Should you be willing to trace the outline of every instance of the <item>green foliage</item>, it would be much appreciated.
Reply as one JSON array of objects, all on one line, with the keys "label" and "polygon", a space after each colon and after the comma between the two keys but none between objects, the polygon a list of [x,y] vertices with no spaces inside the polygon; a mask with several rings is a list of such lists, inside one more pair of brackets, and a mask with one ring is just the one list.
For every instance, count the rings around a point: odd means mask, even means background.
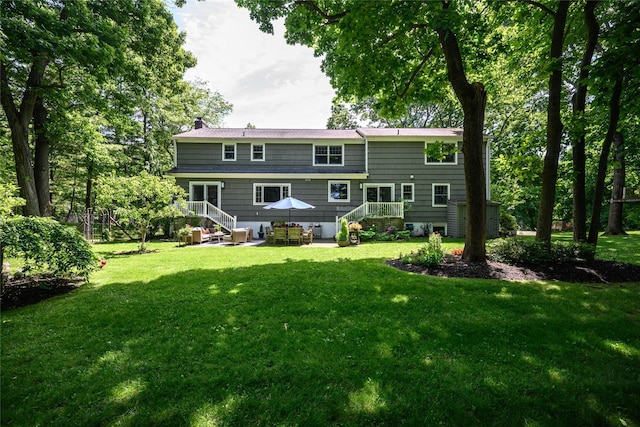
[{"label": "green foliage", "polygon": [[14,208],[24,205],[24,200],[16,195],[18,190],[16,186],[10,183],[4,183],[0,181],[0,216],[5,215],[11,214]]},{"label": "green foliage", "polygon": [[517,230],[517,224],[515,216],[512,215],[505,211],[501,209],[500,212],[500,216],[499,225],[501,233],[505,233],[511,231]]},{"label": "green foliage", "polygon": [[348,241],[349,237],[349,232],[347,220],[344,217],[341,221],[341,224],[340,229],[337,235],[336,236],[336,240],[339,241]]},{"label": "green foliage", "polygon": [[557,241],[553,241],[551,245],[551,250],[547,252],[545,242],[539,240],[526,238],[508,238],[504,239],[496,239],[487,243],[487,253],[490,260],[512,264],[538,264],[552,262],[573,262],[579,260],[592,260],[595,255],[595,247],[591,244]]},{"label": "green foliage", "polygon": [[183,189],[175,184],[175,179],[171,177],[160,178],[143,171],[139,176],[131,177],[118,177],[113,175],[99,179],[97,193],[96,205],[113,211],[121,225],[131,228],[140,233],[141,238],[139,250],[144,251],[147,232],[154,222],[167,218],[172,218],[183,214],[175,205],[182,203],[185,193]]},{"label": "green foliage", "polygon": [[404,255],[400,254],[400,262],[407,264],[411,264],[429,266],[431,267],[440,264],[444,256],[444,251],[442,247],[442,241],[439,233],[432,233],[429,237],[429,241],[415,252],[411,251],[411,253]]},{"label": "green foliage", "polygon": [[90,245],[75,228],[65,226],[50,218],[16,216],[18,217],[0,218],[0,258],[9,257],[22,258],[24,262],[23,273],[45,273],[57,276],[69,277],[77,275],[86,279],[91,271],[95,269],[97,264]]}]

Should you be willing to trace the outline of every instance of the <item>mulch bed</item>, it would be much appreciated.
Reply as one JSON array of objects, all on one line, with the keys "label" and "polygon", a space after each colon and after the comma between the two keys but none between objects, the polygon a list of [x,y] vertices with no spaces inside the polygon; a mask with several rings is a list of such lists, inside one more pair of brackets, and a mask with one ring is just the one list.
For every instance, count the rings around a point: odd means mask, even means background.
[{"label": "mulch bed", "polygon": [[609,261],[597,260],[591,263],[549,263],[538,265],[512,265],[488,260],[486,264],[478,263],[471,263],[462,261],[459,256],[445,255],[443,263],[435,267],[428,267],[402,263],[397,259],[388,261],[387,264],[402,270],[424,275],[429,275],[441,277],[494,279],[509,280],[541,280],[560,281],[578,283],[597,283],[604,284],[640,281],[640,265],[631,264]]},{"label": "mulch bed", "polygon": [[29,278],[9,280],[5,285],[2,292],[0,302],[0,311],[3,311],[36,303],[54,296],[64,294],[76,289],[84,283],[84,279],[80,278],[69,279],[46,277],[29,277]]}]

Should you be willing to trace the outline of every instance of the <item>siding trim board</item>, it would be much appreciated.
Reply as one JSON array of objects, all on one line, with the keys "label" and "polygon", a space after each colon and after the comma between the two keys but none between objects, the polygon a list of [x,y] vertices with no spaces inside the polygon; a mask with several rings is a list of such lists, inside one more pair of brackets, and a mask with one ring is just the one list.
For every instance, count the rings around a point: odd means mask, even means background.
[{"label": "siding trim board", "polygon": [[235,173],[231,172],[227,173],[205,172],[201,173],[187,172],[173,172],[169,174],[177,178],[200,179],[231,179],[235,178],[244,179],[249,179],[253,178],[260,179],[298,179],[321,180],[367,180],[368,174],[364,173],[250,173],[246,172],[240,173]]}]

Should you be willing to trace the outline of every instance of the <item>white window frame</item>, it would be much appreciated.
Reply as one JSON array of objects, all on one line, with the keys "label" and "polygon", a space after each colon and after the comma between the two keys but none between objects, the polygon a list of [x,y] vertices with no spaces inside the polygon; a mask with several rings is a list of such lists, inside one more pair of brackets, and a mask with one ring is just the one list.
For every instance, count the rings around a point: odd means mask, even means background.
[{"label": "white window frame", "polygon": [[445,222],[435,222],[431,224],[433,228],[438,227],[443,227],[444,229],[444,233],[441,234],[441,236],[448,236],[448,224]]},{"label": "white window frame", "polygon": [[453,145],[455,149],[454,154],[454,162],[447,162],[444,160],[432,160],[430,161],[428,156],[425,151],[424,158],[425,165],[458,165],[458,143],[454,142],[425,142],[425,150],[427,150],[429,145],[437,144],[435,143],[446,145]]},{"label": "white window frame", "polygon": [[437,187],[446,187],[447,189],[447,203],[450,199],[450,184],[448,183],[432,183],[432,207],[446,207],[448,203],[442,204],[436,204],[435,200],[436,196],[435,189]]},{"label": "white window frame", "polygon": [[[266,161],[265,160],[266,156],[265,150],[266,151],[264,143],[252,143],[251,146],[251,161],[262,162]],[[262,157],[261,159],[255,158],[255,156],[254,147],[262,147]]]},{"label": "white window frame", "polygon": [[221,196],[222,194],[221,189],[222,185],[221,181],[189,181],[189,201],[194,201],[194,186],[202,186],[206,187],[203,189],[205,196],[208,192],[207,186],[217,186],[217,195],[218,205],[221,205]]},{"label": "white window frame", "polygon": [[[222,146],[222,161],[236,161],[237,157],[237,144],[235,143],[223,143]],[[233,146],[233,158],[231,159],[227,159],[225,155],[226,153],[225,147]]]},{"label": "white window frame", "polygon": [[[350,202],[350,197],[351,193],[350,188],[350,184],[351,184],[349,180],[332,180],[328,181],[328,202],[333,203],[346,203]],[[347,186],[347,198],[345,199],[335,199],[331,197],[332,192],[331,189],[332,184],[346,184]]]},{"label": "white window frame", "polygon": [[379,188],[382,187],[390,188],[391,194],[391,202],[395,202],[396,200],[395,193],[396,185],[392,183],[366,183],[363,187],[363,203],[367,203],[367,192],[368,188],[373,187]]},{"label": "white window frame", "polygon": [[[312,149],[313,151],[313,165],[323,167],[340,166],[344,166],[344,159],[345,153],[344,144],[314,144]],[[318,163],[316,156],[316,147],[327,147],[327,163]],[[341,152],[340,156],[341,162],[339,163],[331,163],[331,147],[340,147]]]},{"label": "white window frame", "polygon": [[[253,205],[258,206],[262,206],[267,205],[274,202],[270,202],[258,201],[256,199],[256,193],[257,187],[280,187],[280,199],[287,197],[291,195],[291,183],[254,183],[253,186],[252,197]],[[263,196],[264,198],[264,192],[262,192]],[[286,191],[282,190],[286,188]]]},{"label": "white window frame", "polygon": [[[403,201],[410,202],[415,202],[415,183],[401,183],[401,196]],[[411,198],[409,199],[405,199],[404,196],[404,187],[406,186],[410,186],[411,188]]]}]

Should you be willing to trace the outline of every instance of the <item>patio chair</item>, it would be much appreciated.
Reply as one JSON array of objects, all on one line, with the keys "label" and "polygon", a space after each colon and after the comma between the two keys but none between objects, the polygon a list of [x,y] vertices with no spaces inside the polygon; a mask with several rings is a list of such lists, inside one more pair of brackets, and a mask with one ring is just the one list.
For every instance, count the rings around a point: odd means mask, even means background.
[{"label": "patio chair", "polygon": [[223,237],[223,242],[228,243],[235,245],[241,243],[247,243],[247,230],[243,228],[241,229],[232,229],[231,234],[227,236],[227,235]]},{"label": "patio chair", "polygon": [[288,230],[288,242],[290,242],[295,241],[298,245],[302,244],[302,239],[301,228],[297,227],[290,227]]},{"label": "patio chair", "polygon": [[272,228],[268,226],[268,227],[265,228],[265,242],[268,244],[274,243],[274,232]]},{"label": "patio chair", "polygon": [[311,244],[313,240],[313,226],[311,226],[309,230],[304,230],[302,233],[302,242],[305,244]]},{"label": "patio chair", "polygon": [[279,228],[274,228],[274,235],[273,237],[274,243],[279,243],[277,242],[281,241],[285,244],[287,244],[287,230],[284,228],[277,227]]}]

